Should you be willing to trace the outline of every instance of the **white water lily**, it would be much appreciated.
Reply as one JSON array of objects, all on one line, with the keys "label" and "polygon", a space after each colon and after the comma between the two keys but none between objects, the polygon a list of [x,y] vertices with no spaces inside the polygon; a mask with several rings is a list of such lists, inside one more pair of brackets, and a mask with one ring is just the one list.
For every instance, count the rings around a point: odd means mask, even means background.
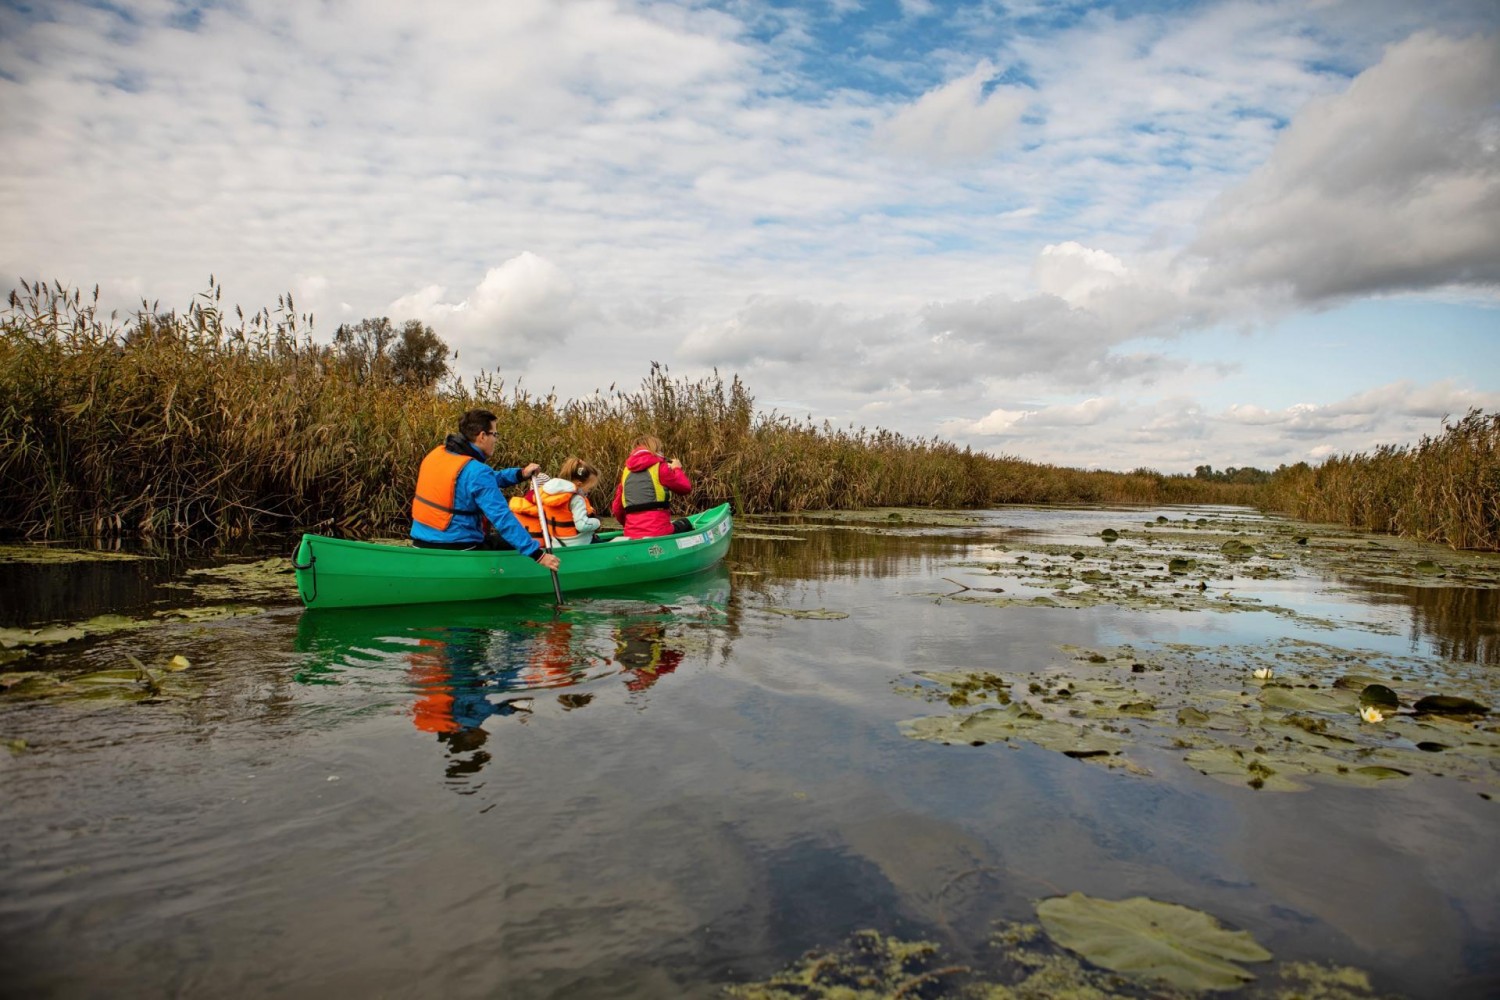
[{"label": "white water lily", "polygon": [[1269,667],[1262,667],[1253,670],[1253,677],[1258,680],[1269,680],[1273,675],[1273,669]]},{"label": "white water lily", "polygon": [[1365,706],[1360,709],[1360,715],[1363,720],[1368,723],[1377,723],[1383,721],[1384,715],[1379,709],[1373,706]]}]

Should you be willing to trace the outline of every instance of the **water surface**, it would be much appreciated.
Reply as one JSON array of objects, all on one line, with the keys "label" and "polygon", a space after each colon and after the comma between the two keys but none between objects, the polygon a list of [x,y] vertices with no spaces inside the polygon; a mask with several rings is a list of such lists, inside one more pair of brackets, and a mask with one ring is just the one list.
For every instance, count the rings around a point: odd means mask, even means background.
[{"label": "water surface", "polygon": [[[1368,970],[1378,991],[1421,997],[1482,997],[1500,993],[1500,840],[1490,786],[1423,774],[1374,789],[1320,785],[1300,794],[1274,794],[1212,781],[1164,750],[1141,754],[1150,775],[1121,773],[1032,745],[945,746],[906,738],[899,723],[940,709],[909,693],[917,671],[978,670],[1020,676],[1067,658],[1060,647],[1266,646],[1295,637],[1347,650],[1500,667],[1495,589],[1367,583],[1292,566],[1281,577],[1234,580],[1237,594],[1295,612],[984,605],[953,596],[995,582],[982,568],[1030,544],[1098,547],[1101,528],[1233,512],[1169,510],[1006,509],[976,513],[972,524],[766,519],[742,528],[724,568],[645,591],[571,595],[561,613],[545,600],[305,613],[291,599],[260,599],[234,617],[163,624],[64,643],[0,667],[71,674],[186,656],[178,697],[138,705],[106,699],[0,697],[0,792],[0,978],[13,996],[323,995],[571,997],[717,996],[726,984],[764,979],[811,948],[831,948],[859,929],[938,942],[958,960],[976,959],[994,921],[1031,919],[1036,900],[1074,890],[1105,899],[1144,895],[1205,910],[1253,935],[1279,958],[1335,962]],[[4,584],[3,625],[30,624],[115,610],[144,615],[182,601],[180,563],[31,569]],[[1002,579],[1004,594],[1032,591]]]}]

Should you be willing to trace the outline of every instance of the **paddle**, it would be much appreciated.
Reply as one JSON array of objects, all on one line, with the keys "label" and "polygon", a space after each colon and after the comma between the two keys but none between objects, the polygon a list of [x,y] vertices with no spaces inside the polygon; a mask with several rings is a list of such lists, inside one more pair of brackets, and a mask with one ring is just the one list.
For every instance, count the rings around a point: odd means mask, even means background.
[{"label": "paddle", "polygon": [[[552,541],[548,525],[547,512],[542,502],[541,491],[541,486],[545,479],[539,472],[532,479],[533,495],[543,536],[543,546],[545,551],[552,552]],[[563,602],[558,570],[550,570],[556,603],[559,607]]]}]

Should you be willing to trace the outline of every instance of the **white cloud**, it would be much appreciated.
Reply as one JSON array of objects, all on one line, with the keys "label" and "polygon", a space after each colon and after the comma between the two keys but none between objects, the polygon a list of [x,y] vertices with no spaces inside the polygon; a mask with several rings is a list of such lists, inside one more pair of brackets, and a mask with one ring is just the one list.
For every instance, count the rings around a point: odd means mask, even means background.
[{"label": "white cloud", "polygon": [[1013,133],[1028,104],[1028,95],[1014,87],[996,86],[986,95],[985,90],[997,74],[992,64],[984,62],[969,74],[927,92],[914,102],[897,110],[875,130],[876,144],[890,152],[945,163],[956,163],[980,159],[992,153]]},{"label": "white cloud", "polygon": [[1192,248],[1211,264],[1203,282],[1209,291],[1246,286],[1289,289],[1299,300],[1315,302],[1357,294],[1460,284],[1500,284],[1500,36],[1455,39],[1421,33],[1389,48],[1381,62],[1362,73],[1344,93],[1312,101],[1289,125],[1266,162],[1220,199]]},{"label": "white cloud", "polygon": [[1357,431],[1368,431],[1394,421],[1432,424],[1443,417],[1460,417],[1473,407],[1489,409],[1500,408],[1500,393],[1478,391],[1450,379],[1418,386],[1407,380],[1385,384],[1327,404],[1299,403],[1274,412],[1252,404],[1235,404],[1225,410],[1221,419],[1233,424],[1257,427],[1277,427],[1284,433],[1300,437],[1319,436]]},{"label": "white cloud", "polygon": [[1055,405],[1031,409],[996,409],[972,422],[953,420],[944,424],[946,432],[973,437],[993,437],[1005,435],[1021,429],[1095,426],[1124,412],[1126,408],[1119,399],[1112,397],[1094,397],[1075,404]]},{"label": "white cloud", "polygon": [[1121,259],[1105,251],[1092,249],[1073,241],[1044,247],[1033,270],[1034,282],[1041,292],[1053,295],[1076,307],[1086,306],[1096,294],[1118,288],[1128,280],[1128,272]]},{"label": "white cloud", "polygon": [[418,319],[428,324],[471,365],[489,368],[526,362],[567,341],[574,325],[588,314],[572,281],[554,264],[528,251],[490,270],[470,295],[455,303],[445,302],[446,288],[433,284],[393,301],[389,308],[393,319]]}]

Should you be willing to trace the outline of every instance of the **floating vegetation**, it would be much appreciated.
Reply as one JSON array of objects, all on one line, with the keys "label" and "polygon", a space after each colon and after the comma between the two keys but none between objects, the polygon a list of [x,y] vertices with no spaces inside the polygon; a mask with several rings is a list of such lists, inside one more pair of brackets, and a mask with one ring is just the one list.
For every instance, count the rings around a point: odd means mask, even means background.
[{"label": "floating vegetation", "polygon": [[830,526],[848,526],[873,525],[885,528],[898,525],[902,527],[970,527],[982,523],[982,519],[974,514],[962,511],[905,507],[899,508],[873,507],[855,510],[802,511],[798,516],[806,520],[826,523],[833,522]]},{"label": "floating vegetation", "polygon": [[778,615],[800,619],[813,620],[838,620],[850,617],[847,612],[821,608],[811,609],[800,609],[766,606],[759,609],[766,612]]},{"label": "floating vegetation", "polygon": [[246,601],[284,599],[290,602],[296,600],[296,588],[291,561],[285,557],[274,557],[256,562],[233,563],[217,567],[188,570],[187,575],[195,582],[177,585],[191,590],[200,599],[215,601]]},{"label": "floating vegetation", "polygon": [[114,551],[66,548],[43,545],[0,545],[0,565],[15,564],[62,564],[86,562],[105,562],[138,561],[147,557],[138,554]]},{"label": "floating vegetation", "polygon": [[143,704],[158,704],[196,698],[201,693],[198,685],[186,676],[192,665],[187,657],[178,654],[150,666],[128,653],[123,653],[127,666],[69,674],[52,671],[28,671],[0,674],[0,695],[7,699],[24,700],[44,699],[55,701],[85,700]]},{"label": "floating vegetation", "polygon": [[1233,989],[1257,978],[1237,963],[1262,963],[1274,958],[1247,931],[1227,931],[1213,916],[1186,907],[1142,897],[1114,901],[1092,898],[1076,892],[1042,901],[1036,908],[1042,927],[1055,942],[1103,968],[1160,981],[1189,991]]},{"label": "floating vegetation", "polygon": [[33,628],[0,628],[0,648],[10,649],[49,646],[98,635],[148,626],[151,622],[119,615],[106,614],[72,624],[50,625]]},{"label": "floating vegetation", "polygon": [[810,953],[788,969],[761,983],[732,985],[725,992],[741,1000],[879,1000],[885,998],[922,996],[921,987],[970,972],[965,966],[943,966],[938,964],[939,950],[935,944],[925,941],[905,941],[883,936],[870,929],[852,934],[845,949],[830,953]]},{"label": "floating vegetation", "polygon": [[1447,553],[1447,567],[1441,577],[1422,570],[1434,546],[1401,539],[1385,539],[1375,546],[1367,536],[1328,525],[1309,538],[1304,527],[1275,519],[1205,519],[1203,525],[1162,520],[1083,550],[1069,544],[999,539],[989,547],[998,555],[966,566],[974,574],[1014,581],[1001,596],[988,596],[971,580],[955,583],[965,590],[932,596],[995,607],[1088,608],[1107,605],[1134,610],[1208,611],[1222,613],[1256,611],[1273,614],[1312,628],[1357,627],[1372,631],[1388,630],[1382,623],[1331,621],[1246,594],[1254,585],[1240,582],[1304,577],[1311,573],[1325,579],[1352,577],[1366,584],[1390,583],[1421,588],[1500,588],[1500,559],[1485,553]]},{"label": "floating vegetation", "polygon": [[[906,941],[867,929],[853,933],[840,948],[812,951],[764,981],[726,986],[725,995],[743,1000],[892,1000],[945,997],[957,1000],[1103,1000],[1108,997],[1184,1000],[1222,989],[1239,989],[1238,996],[1268,1000],[1374,1000],[1368,974],[1359,969],[1302,962],[1276,962],[1247,932],[1226,930],[1210,915],[1184,907],[1143,898],[1114,902],[1073,894],[1038,903],[1039,924],[1020,921],[995,923],[983,948],[963,964],[948,961],[939,945],[926,940]],[[1237,963],[1268,963],[1258,979]]]},{"label": "floating vegetation", "polygon": [[[1369,787],[1422,774],[1500,786],[1500,724],[1487,712],[1500,680],[1482,666],[1394,656],[1287,639],[1268,647],[1165,646],[1146,652],[1127,646],[1104,651],[1062,647],[1072,659],[1023,676],[1000,676],[987,671],[917,671],[910,693],[947,705],[952,712],[904,721],[900,728],[909,737],[954,745],[1027,742],[1075,758],[1137,773],[1150,773],[1129,756],[1132,750],[1177,752],[1188,765],[1220,781],[1270,792],[1308,789],[1310,779]],[[1275,678],[1247,686],[1246,675],[1275,668]]]}]

